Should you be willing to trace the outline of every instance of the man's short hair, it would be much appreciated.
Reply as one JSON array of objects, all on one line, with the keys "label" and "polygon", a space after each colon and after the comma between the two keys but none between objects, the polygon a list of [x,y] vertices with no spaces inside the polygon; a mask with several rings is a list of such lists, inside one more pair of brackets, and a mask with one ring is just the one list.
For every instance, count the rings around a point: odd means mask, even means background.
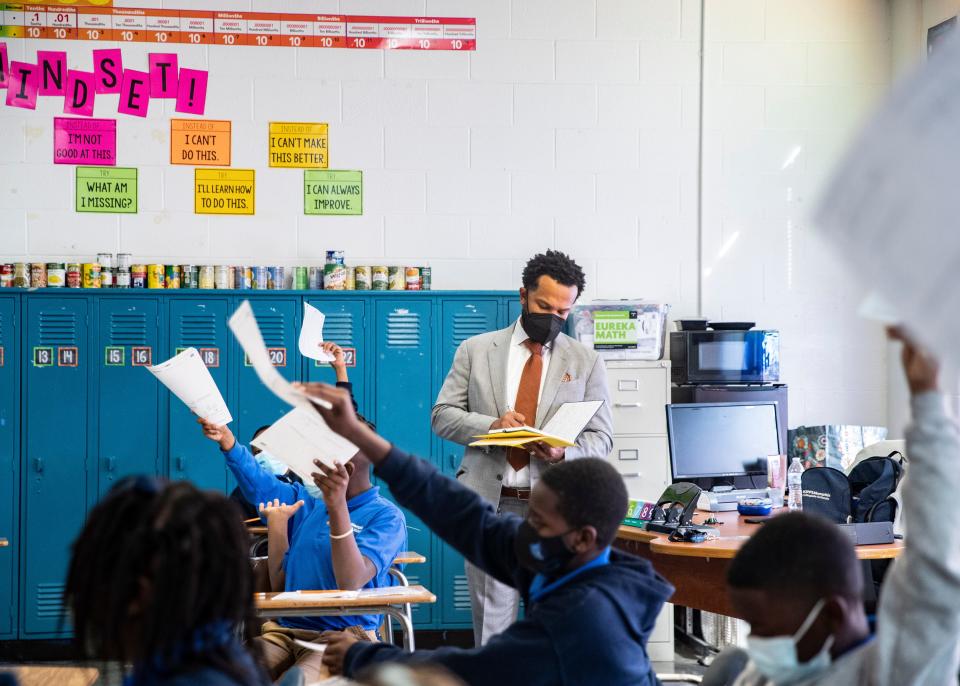
[{"label": "man's short hair", "polygon": [[793,594],[804,593],[814,600],[835,594],[855,600],[862,596],[863,583],[861,566],[849,537],[837,526],[822,517],[796,512],[776,516],[764,524],[740,549],[728,568],[727,582],[732,588],[781,592]]},{"label": "man's short hair", "polygon": [[571,527],[593,526],[597,532],[597,545],[603,547],[612,543],[628,508],[628,495],[623,479],[614,467],[604,460],[597,458],[583,458],[553,465],[542,474],[541,481],[558,496],[558,510]]},{"label": "man's short hair", "polygon": [[545,253],[536,255],[527,262],[522,274],[522,282],[524,287],[529,290],[536,290],[540,276],[546,275],[565,286],[575,286],[578,290],[578,298],[585,288],[585,275],[581,267],[571,258],[563,252],[548,249]]}]

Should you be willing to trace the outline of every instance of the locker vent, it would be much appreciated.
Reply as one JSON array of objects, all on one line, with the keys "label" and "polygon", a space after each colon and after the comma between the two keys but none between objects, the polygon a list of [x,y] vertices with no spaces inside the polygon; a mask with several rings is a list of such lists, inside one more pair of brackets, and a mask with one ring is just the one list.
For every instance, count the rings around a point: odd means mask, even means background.
[{"label": "locker vent", "polygon": [[39,316],[39,345],[78,345],[77,317],[74,312],[41,312]]},{"label": "locker vent", "polygon": [[324,333],[326,338],[337,343],[342,346],[356,347],[354,336],[354,318],[352,314],[347,311],[328,314],[324,323]]},{"label": "locker vent", "polygon": [[420,315],[416,312],[402,311],[394,311],[389,314],[387,322],[387,337],[386,342],[388,347],[397,348],[416,348],[420,345],[421,335]]},{"label": "locker vent", "polygon": [[472,612],[469,588],[466,574],[454,575],[454,591],[453,595],[454,603],[453,602],[455,611]]},{"label": "locker vent", "polygon": [[217,331],[216,316],[212,314],[183,314],[180,318],[178,347],[212,347],[217,346]]},{"label": "locker vent", "polygon": [[262,333],[266,347],[283,347],[286,345],[285,340],[285,318],[282,314],[271,312],[264,313],[256,313],[256,319]]},{"label": "locker vent", "polygon": [[65,615],[66,613],[63,603],[63,596],[65,588],[65,584],[61,583],[40,583],[37,587],[37,618],[59,618]]},{"label": "locker vent", "polygon": [[111,345],[136,345],[141,346],[147,344],[147,325],[145,312],[131,312],[121,313],[115,312],[110,315],[109,337]]},{"label": "locker vent", "polygon": [[453,330],[452,343],[454,350],[458,346],[465,340],[471,337],[487,332],[491,330],[491,324],[488,317],[484,314],[479,312],[467,313],[469,312],[458,312],[453,315]]}]

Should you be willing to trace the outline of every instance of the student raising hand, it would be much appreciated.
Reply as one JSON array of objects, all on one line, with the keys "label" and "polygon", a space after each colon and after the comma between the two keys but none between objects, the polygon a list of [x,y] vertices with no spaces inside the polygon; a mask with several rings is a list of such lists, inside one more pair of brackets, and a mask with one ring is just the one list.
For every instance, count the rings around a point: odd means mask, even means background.
[{"label": "student raising hand", "polygon": [[262,516],[266,517],[267,521],[277,520],[285,522],[293,516],[304,504],[304,500],[299,500],[295,503],[291,505],[282,504],[278,499],[274,499],[272,503],[268,502],[259,504],[259,511]]},{"label": "student raising hand", "polygon": [[319,460],[313,460],[319,471],[311,474],[314,483],[321,491],[323,500],[329,510],[341,503],[345,503],[350,478],[355,468],[350,462],[344,465],[339,462],[335,462],[333,467],[326,466]]},{"label": "student raising hand", "polygon": [[346,358],[343,349],[338,345],[330,341],[327,341],[321,344],[321,349],[328,354],[335,358],[329,363],[336,373],[336,381],[339,383],[347,382],[349,380],[346,368]]},{"label": "student raising hand", "polygon": [[201,426],[205,437],[218,443],[222,451],[229,451],[236,443],[235,438],[230,429],[225,425],[220,426],[199,417],[197,421]]}]

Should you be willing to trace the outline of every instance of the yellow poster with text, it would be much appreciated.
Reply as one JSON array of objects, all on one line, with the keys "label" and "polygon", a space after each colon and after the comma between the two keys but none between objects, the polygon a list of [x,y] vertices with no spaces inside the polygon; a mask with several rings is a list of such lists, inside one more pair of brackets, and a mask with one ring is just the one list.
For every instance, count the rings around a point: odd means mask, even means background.
[{"label": "yellow poster with text", "polygon": [[255,206],[255,170],[195,169],[195,214],[230,214],[253,215]]},{"label": "yellow poster with text", "polygon": [[269,122],[269,144],[268,161],[270,167],[328,169],[328,123]]}]

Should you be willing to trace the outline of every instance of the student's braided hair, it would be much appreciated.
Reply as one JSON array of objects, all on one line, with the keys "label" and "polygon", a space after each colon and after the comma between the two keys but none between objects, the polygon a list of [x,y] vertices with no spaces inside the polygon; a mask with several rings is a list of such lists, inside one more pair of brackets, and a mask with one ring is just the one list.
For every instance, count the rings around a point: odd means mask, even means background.
[{"label": "student's braided hair", "polygon": [[91,512],[73,548],[64,598],[72,611],[75,641],[91,658],[131,663],[138,669],[172,675],[210,666],[231,677],[239,684],[262,684],[262,675],[251,669],[250,659],[237,659],[238,649],[235,633],[241,622],[254,620],[252,568],[247,556],[248,538],[235,504],[218,493],[201,491],[187,482],[164,482],[142,476],[121,481]]}]

